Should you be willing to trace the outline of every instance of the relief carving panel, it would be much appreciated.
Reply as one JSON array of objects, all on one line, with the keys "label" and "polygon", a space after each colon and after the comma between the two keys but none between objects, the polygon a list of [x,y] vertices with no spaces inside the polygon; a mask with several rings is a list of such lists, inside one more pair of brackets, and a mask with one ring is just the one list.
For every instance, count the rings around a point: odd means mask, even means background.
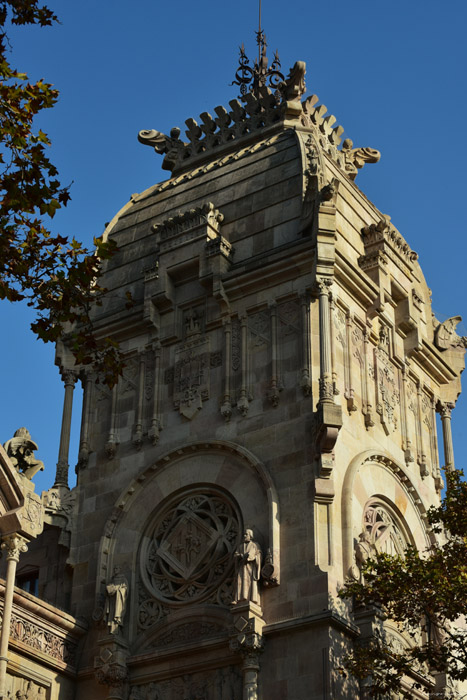
[{"label": "relief carving panel", "polygon": [[129,696],[129,700],[236,700],[242,697],[242,681],[240,672],[236,667],[231,666],[204,672],[189,674],[159,682],[153,682],[131,687]]},{"label": "relief carving panel", "polygon": [[192,419],[202,407],[202,401],[209,399],[209,379],[210,365],[209,338],[196,337],[177,348],[175,355],[174,378],[174,407],[188,419]]}]

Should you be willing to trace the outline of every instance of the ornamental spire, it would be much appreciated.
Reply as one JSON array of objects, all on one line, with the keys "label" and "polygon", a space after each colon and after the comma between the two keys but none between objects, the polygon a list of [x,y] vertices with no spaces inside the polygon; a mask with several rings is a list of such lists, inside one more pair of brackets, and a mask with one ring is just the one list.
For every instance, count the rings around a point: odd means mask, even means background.
[{"label": "ornamental spire", "polygon": [[235,79],[231,84],[235,84],[240,86],[240,92],[239,99],[245,102],[248,91],[258,98],[261,88],[265,86],[273,90],[277,98],[280,99],[279,89],[281,84],[286,80],[281,70],[281,65],[277,49],[271,65],[268,69],[268,60],[266,52],[267,44],[266,37],[261,25],[261,0],[259,0],[259,24],[258,31],[255,32],[258,49],[258,57],[254,62],[253,67],[251,67],[243,43],[240,48],[239,65],[235,74]]}]

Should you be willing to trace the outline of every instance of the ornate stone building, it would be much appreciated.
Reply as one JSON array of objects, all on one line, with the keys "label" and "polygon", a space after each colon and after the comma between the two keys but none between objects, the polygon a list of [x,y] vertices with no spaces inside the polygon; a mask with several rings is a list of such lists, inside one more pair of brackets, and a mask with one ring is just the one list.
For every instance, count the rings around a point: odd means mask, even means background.
[{"label": "ornate stone building", "polygon": [[[438,457],[437,412],[442,420],[444,467],[454,465],[449,419],[460,390],[460,374],[464,366],[464,340],[455,333],[456,319],[440,324],[432,314],[430,293],[415,253],[389,220],[360,191],[354,181],[361,166],[379,160],[377,150],[355,147],[315,95],[305,99],[305,64],[297,62],[286,79],[263,61],[252,70],[243,54],[237,78],[242,98],[186,121],[186,139],[175,127],[168,136],[156,131],[140,131],[139,140],[161,154],[170,178],[131,198],[106,227],[105,236],[116,241],[119,252],[106,264],[102,282],[109,292],[94,318],[99,335],[116,337],[127,360],[120,382],[110,391],[85,369],[74,366],[64,346],[57,353],[66,388],[60,456],[55,487],[44,495],[46,529],[20,558],[19,571],[38,572],[38,597],[15,589],[17,631],[29,614],[39,629],[54,628],[64,643],[55,655],[39,638],[14,632],[10,680],[24,685],[32,679],[39,689],[30,697],[125,700],[322,700],[359,698],[357,685],[339,674],[340,661],[359,635],[371,634],[372,620],[353,615],[336,597],[346,576],[359,576],[361,563],[373,551],[401,552],[409,542],[423,550],[430,541],[425,511],[438,501],[443,482]],[[74,383],[80,378],[84,394],[77,486],[70,492],[67,485],[69,427]],[[421,699],[444,682],[427,675]],[[400,646],[409,643],[402,629],[387,629]]]}]

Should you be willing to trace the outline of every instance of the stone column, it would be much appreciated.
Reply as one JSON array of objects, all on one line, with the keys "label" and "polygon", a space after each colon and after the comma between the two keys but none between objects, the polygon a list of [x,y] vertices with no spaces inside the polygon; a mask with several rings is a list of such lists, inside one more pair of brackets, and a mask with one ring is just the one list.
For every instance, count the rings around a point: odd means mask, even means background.
[{"label": "stone column", "polygon": [[451,414],[454,404],[450,403],[441,403],[439,406],[439,410],[441,417],[443,433],[445,467],[446,471],[452,470],[455,468],[454,463],[454,457],[452,437],[451,426]]},{"label": "stone column", "polygon": [[87,373],[82,380],[83,386],[83,402],[81,426],[80,442],[78,459],[78,463],[76,469],[78,471],[85,468],[87,466],[89,455],[89,430],[91,397],[93,378],[91,374]]},{"label": "stone column", "polygon": [[330,299],[329,297],[332,280],[328,279],[324,279],[318,282],[319,304],[320,351],[320,369],[319,392],[319,403],[333,403],[334,397],[332,378],[331,353],[331,337],[330,314]]},{"label": "stone column", "polygon": [[278,350],[277,323],[277,303],[274,301],[270,301],[269,304],[271,324],[271,378],[270,389],[268,393],[268,399],[275,408],[279,405],[280,392],[279,371]]},{"label": "stone column", "polygon": [[309,396],[311,393],[311,340],[310,317],[310,303],[308,298],[304,293],[300,298],[302,318],[302,359],[301,382],[302,389],[305,396]]},{"label": "stone column", "polygon": [[10,631],[11,618],[16,569],[20,553],[27,551],[27,540],[20,535],[16,533],[4,536],[2,540],[1,549],[6,551],[7,570],[6,575],[5,594],[2,625],[0,635],[0,700],[6,699],[6,675],[8,659],[8,647]]},{"label": "stone column", "polygon": [[232,335],[232,325],[230,315],[223,318],[224,335],[225,341],[225,365],[224,388],[223,402],[221,408],[221,414],[226,422],[230,421],[232,413],[231,394],[231,381],[232,349],[232,343],[231,339]]},{"label": "stone column", "polygon": [[242,416],[246,416],[248,412],[249,406],[248,392],[249,388],[249,378],[248,355],[248,322],[247,315],[245,314],[240,317],[241,329],[241,381],[240,396],[237,402],[237,408]]},{"label": "stone column", "polygon": [[140,450],[143,442],[143,419],[144,397],[144,387],[146,368],[146,354],[144,350],[141,350],[139,356],[139,377],[137,401],[138,399],[136,422],[134,428],[132,441],[136,449]]},{"label": "stone column", "polygon": [[260,664],[259,658],[264,646],[262,631],[264,624],[260,607],[252,602],[247,603],[239,604],[231,608],[234,620],[234,632],[230,640],[230,649],[241,655],[242,659],[243,689],[242,700],[259,700],[258,688]]},{"label": "stone column", "polygon": [[77,377],[75,372],[71,370],[63,370],[62,376],[65,386],[65,391],[63,409],[61,430],[59,452],[54,487],[63,486],[68,487],[68,474],[69,466],[68,462],[73,400],[74,385]]}]

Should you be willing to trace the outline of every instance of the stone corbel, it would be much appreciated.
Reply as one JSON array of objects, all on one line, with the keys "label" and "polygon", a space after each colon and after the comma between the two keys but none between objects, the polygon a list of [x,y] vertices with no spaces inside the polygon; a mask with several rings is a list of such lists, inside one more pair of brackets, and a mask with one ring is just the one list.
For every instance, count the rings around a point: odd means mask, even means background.
[{"label": "stone corbel", "polygon": [[250,700],[259,700],[259,685],[260,655],[264,649],[264,641],[262,633],[264,625],[261,608],[252,602],[243,604],[237,604],[231,608],[234,621],[233,629],[230,639],[230,648],[234,653],[238,653],[242,658],[243,690],[243,698]]},{"label": "stone corbel", "polygon": [[113,636],[99,640],[100,651],[99,656],[95,656],[94,663],[95,674],[98,683],[107,686],[108,690],[107,700],[126,700],[128,693],[128,673],[127,660],[129,653],[127,644],[123,639]]}]

